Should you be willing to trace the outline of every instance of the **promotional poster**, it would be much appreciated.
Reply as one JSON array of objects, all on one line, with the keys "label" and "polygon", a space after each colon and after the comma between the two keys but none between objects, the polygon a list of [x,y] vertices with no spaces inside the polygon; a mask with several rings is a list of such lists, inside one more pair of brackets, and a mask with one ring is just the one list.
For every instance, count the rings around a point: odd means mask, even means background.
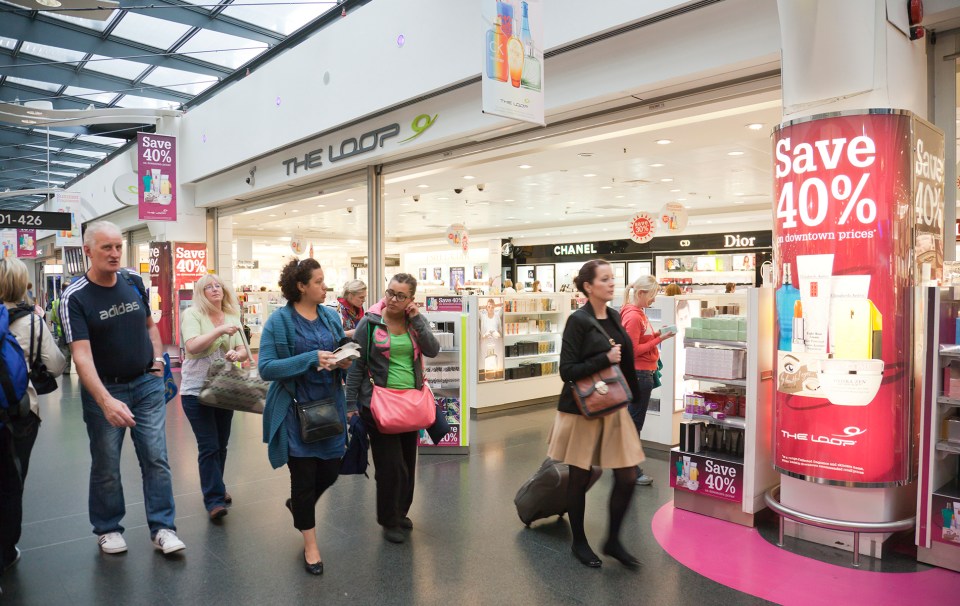
[{"label": "promotional poster", "polygon": [[81,197],[79,193],[65,192],[56,193],[52,200],[48,204],[48,209],[52,212],[71,213],[71,224],[72,226],[70,230],[57,230],[55,233],[55,246],[59,248],[70,246],[82,246],[82,239],[80,223],[81,219]]},{"label": "promotional poster", "polygon": [[[776,318],[777,350],[774,463],[779,471],[805,480],[853,486],[884,486],[910,481],[912,287],[925,275],[934,277],[942,273],[942,238],[935,235],[933,225],[942,220],[943,188],[943,137],[904,111],[874,110],[870,112],[810,119],[782,125],[774,133],[775,191],[774,251],[777,262]],[[931,185],[918,197],[914,189],[915,182]],[[925,181],[914,178],[916,168]],[[933,185],[939,178],[939,195]]]},{"label": "promotional poster", "polygon": [[37,246],[36,229],[17,229],[17,258],[35,258],[37,255]]},{"label": "promotional poster", "polygon": [[138,136],[138,184],[140,185],[138,194],[139,216],[140,220],[176,221],[177,216],[176,207],[177,194],[176,177],[176,137],[140,132]]},{"label": "promotional poster", "polygon": [[[203,293],[191,293],[194,283],[207,273],[207,248],[205,243],[178,243],[174,244],[173,272],[174,280],[174,291],[177,297],[173,307],[174,316],[172,324],[176,327],[180,327],[180,313],[190,304],[191,296],[199,296]],[[175,330],[174,335],[177,344],[180,339],[179,330]]]},{"label": "promotional poster", "polygon": [[481,0],[483,48],[482,85],[482,112],[544,126],[543,49],[544,42],[543,27],[543,0]]},{"label": "promotional poster", "polygon": [[149,291],[152,317],[159,330],[162,343],[167,344],[173,343],[173,312],[174,308],[173,295],[173,275],[171,242],[151,242],[150,247],[150,279],[151,285]]}]

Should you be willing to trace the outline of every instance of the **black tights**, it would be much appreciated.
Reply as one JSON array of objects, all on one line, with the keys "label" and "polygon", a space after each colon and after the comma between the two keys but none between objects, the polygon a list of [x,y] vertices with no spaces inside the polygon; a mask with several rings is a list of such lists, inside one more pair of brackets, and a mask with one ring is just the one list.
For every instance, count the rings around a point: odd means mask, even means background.
[{"label": "black tights", "polygon": [[[589,556],[596,557],[590,547],[585,534],[584,525],[585,497],[590,481],[591,470],[570,465],[567,495],[567,507],[573,538],[572,549],[579,555],[585,557]],[[609,531],[604,551],[616,556],[625,553],[620,543],[619,536],[623,520],[629,507],[637,477],[637,467],[614,469],[615,482],[611,494],[609,504]]]}]

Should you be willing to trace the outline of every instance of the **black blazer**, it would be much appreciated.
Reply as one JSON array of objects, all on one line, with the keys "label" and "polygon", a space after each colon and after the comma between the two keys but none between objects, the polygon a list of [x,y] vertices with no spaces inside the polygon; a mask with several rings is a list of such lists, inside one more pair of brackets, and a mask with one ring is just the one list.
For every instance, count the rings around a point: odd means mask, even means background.
[{"label": "black blazer", "polygon": [[[612,365],[607,358],[607,352],[612,348],[606,336],[593,322],[596,321],[593,307],[588,303],[580,309],[572,313],[568,319],[563,333],[559,367],[560,375],[564,383],[557,407],[560,412],[580,414],[572,393],[571,382],[588,376]],[[622,326],[619,312],[608,307],[607,312],[609,317],[613,319],[619,331],[623,343],[621,349],[621,360],[629,362],[629,371],[621,368],[635,400],[639,393],[639,385],[633,367],[633,347],[629,336]]]}]

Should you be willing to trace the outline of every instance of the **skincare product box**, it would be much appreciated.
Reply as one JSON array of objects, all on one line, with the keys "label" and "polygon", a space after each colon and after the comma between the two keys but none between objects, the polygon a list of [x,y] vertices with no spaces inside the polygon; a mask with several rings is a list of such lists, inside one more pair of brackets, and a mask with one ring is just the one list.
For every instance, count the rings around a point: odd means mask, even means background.
[{"label": "skincare product box", "polygon": [[745,369],[746,351],[738,350],[711,348],[686,348],[686,373],[693,375],[722,379],[741,379],[745,377]]},{"label": "skincare product box", "polygon": [[680,422],[680,441],[679,443],[681,452],[698,453],[701,451],[701,443],[703,439],[704,424],[699,422]]},{"label": "skincare product box", "polygon": [[943,389],[944,396],[954,398],[960,398],[960,368],[956,368],[952,364],[944,368]]},{"label": "skincare product box", "polygon": [[960,416],[955,415],[944,420],[944,439],[956,443],[960,443]]}]

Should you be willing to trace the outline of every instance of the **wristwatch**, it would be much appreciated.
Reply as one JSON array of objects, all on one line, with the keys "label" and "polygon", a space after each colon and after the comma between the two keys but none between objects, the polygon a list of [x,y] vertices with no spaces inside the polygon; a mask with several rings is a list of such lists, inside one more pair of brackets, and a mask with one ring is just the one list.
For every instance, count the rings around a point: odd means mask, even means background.
[{"label": "wristwatch", "polygon": [[[162,371],[165,364],[165,360],[161,357],[156,357],[153,359],[154,365],[149,370],[148,372]],[[160,369],[155,366],[158,362],[160,365]]]}]

